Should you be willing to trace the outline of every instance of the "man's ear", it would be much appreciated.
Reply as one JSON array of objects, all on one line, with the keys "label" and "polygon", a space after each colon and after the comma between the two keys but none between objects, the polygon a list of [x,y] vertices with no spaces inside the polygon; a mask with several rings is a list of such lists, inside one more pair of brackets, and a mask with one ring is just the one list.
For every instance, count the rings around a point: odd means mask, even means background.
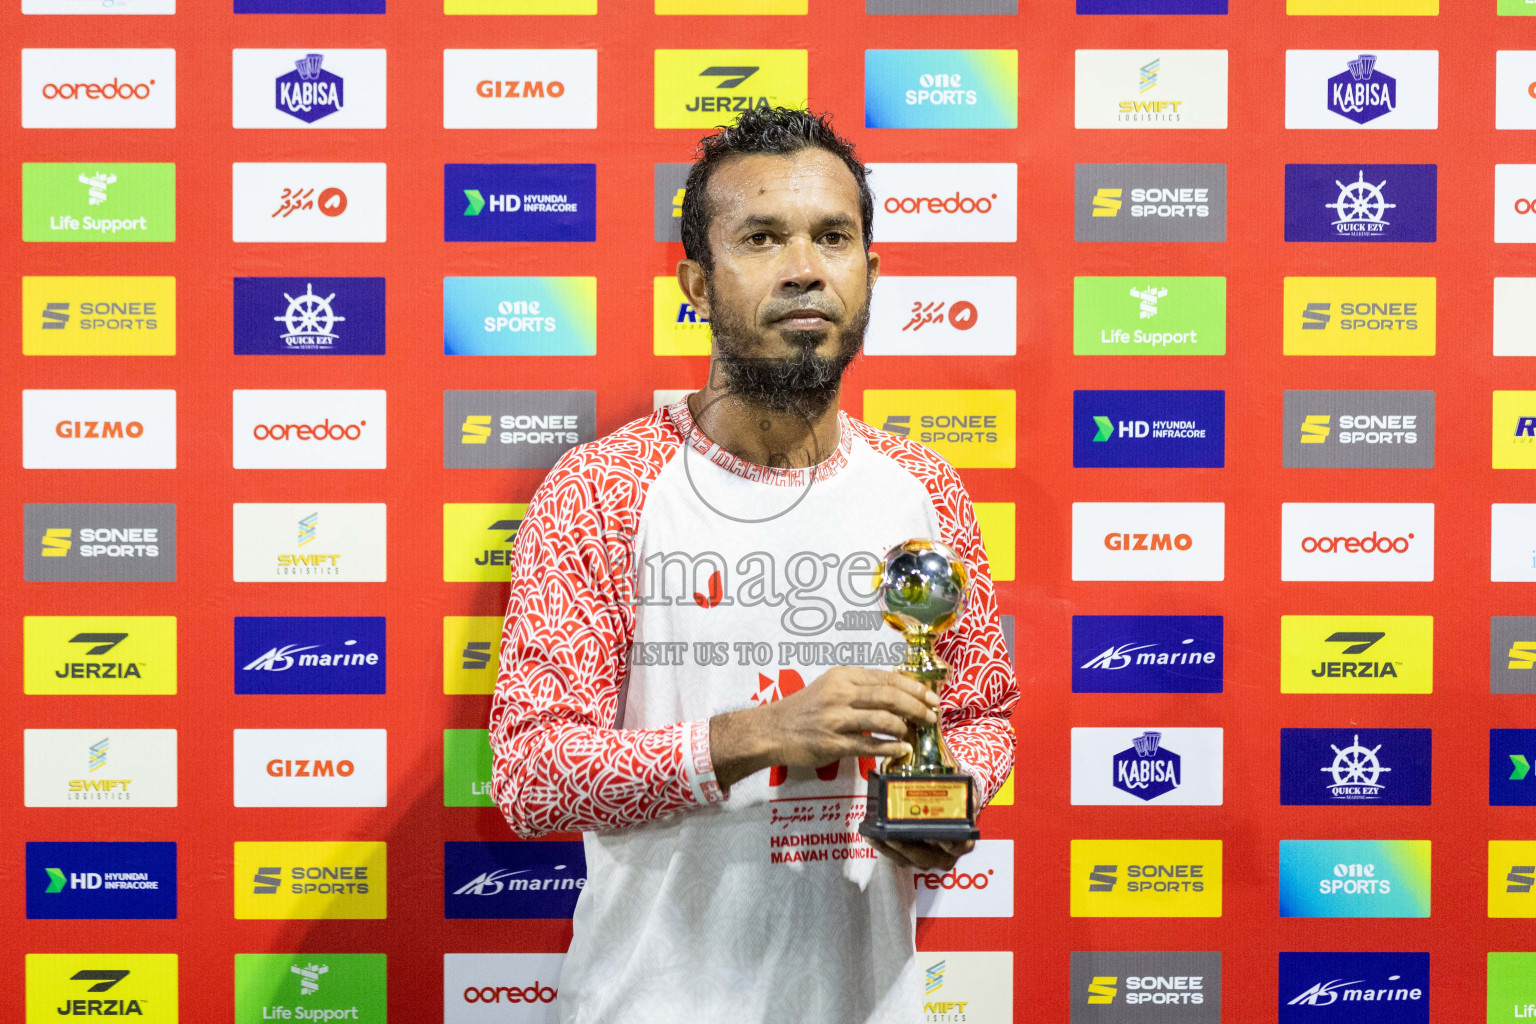
[{"label": "man's ear", "polygon": [[881,260],[879,254],[873,251],[867,252],[868,282],[872,287],[879,277],[880,265]]},{"label": "man's ear", "polygon": [[679,262],[677,269],[677,278],[682,291],[688,301],[703,319],[710,319],[710,313],[705,270],[697,261],[686,259]]}]

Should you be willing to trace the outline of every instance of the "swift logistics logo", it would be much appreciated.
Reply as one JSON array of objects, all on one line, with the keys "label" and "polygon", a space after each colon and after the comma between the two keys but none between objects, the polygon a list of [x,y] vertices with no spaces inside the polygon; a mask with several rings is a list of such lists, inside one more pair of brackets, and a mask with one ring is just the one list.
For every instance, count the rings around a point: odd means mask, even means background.
[{"label": "swift logistics logo", "polygon": [[387,807],[387,732],[382,729],[234,729],[233,734],[234,807]]},{"label": "swift logistics logo", "polygon": [[23,163],[22,168],[22,239],[28,242],[174,242],[176,235],[176,175],[173,163]]},{"label": "swift logistics logo", "polygon": [[501,616],[444,616],[443,621],[443,693],[448,694],[489,694],[493,692],[499,664],[499,652],[503,622]]},{"label": "swift logistics logo", "polygon": [[1072,688],[1074,693],[1140,692],[1220,693],[1223,687],[1223,616],[1096,616],[1074,615],[1072,623]]},{"label": "swift logistics logo", "polygon": [[1222,277],[1167,277],[1148,275],[1140,277],[1074,277],[1073,321],[1074,355],[1224,355],[1226,343],[1226,279]]},{"label": "swift logistics logo", "polygon": [[27,694],[105,695],[110,694],[167,695],[176,693],[176,618],[171,616],[23,616],[24,659],[23,692]]},{"label": "swift logistics logo", "polygon": [[1218,728],[1077,728],[1071,730],[1071,802],[1073,806],[1092,805],[1138,806],[1161,805],[1221,805],[1223,801],[1223,730]]},{"label": "swift logistics logo", "polygon": [[1072,917],[1220,917],[1222,905],[1222,841],[1215,840],[1071,840],[1070,904]]},{"label": "swift logistics logo", "polygon": [[382,49],[328,49],[321,51],[298,49],[234,49],[232,53],[233,89],[233,126],[238,129],[384,129],[387,125],[387,96],[386,51]]},{"label": "swift logistics logo", "polygon": [[237,163],[232,164],[232,241],[242,243],[384,243],[387,237],[387,168],[385,163]]},{"label": "swift logistics logo", "polygon": [[1522,616],[1493,616],[1490,621],[1490,692],[1501,694],[1536,693],[1536,617]]},{"label": "swift logistics logo", "polygon": [[174,842],[27,842],[26,847],[26,917],[30,920],[72,920],[175,919],[177,915],[177,850]]},{"label": "swift logistics logo", "polygon": [[443,128],[449,129],[595,129],[597,125],[597,50],[587,49],[448,49],[443,51]]},{"label": "swift logistics logo", "polygon": [[77,356],[128,356],[175,355],[176,338],[176,282],[174,277],[120,276],[23,276],[22,281],[22,350],[24,355]]},{"label": "swift logistics logo", "polygon": [[1073,465],[1077,468],[1172,468],[1222,468],[1225,463],[1225,391],[1073,391]]},{"label": "swift logistics logo", "polygon": [[25,807],[95,807],[116,808],[177,806],[177,732],[172,729],[26,729],[24,735]]},{"label": "swift logistics logo", "polygon": [[870,49],[865,51],[865,122],[867,128],[915,128],[1012,129],[1017,127],[1018,50],[890,50]]},{"label": "swift logistics logo", "polygon": [[178,1024],[178,959],[176,954],[31,954],[25,954],[26,1024],[43,1024],[63,1016],[130,1016],[146,1024]]},{"label": "swift logistics logo", "polygon": [[550,468],[568,448],[595,439],[595,391],[452,391],[443,392],[444,468]]},{"label": "swift logistics logo", "polygon": [[1279,915],[1283,918],[1428,918],[1431,913],[1431,843],[1426,840],[1281,840],[1279,850]]},{"label": "swift logistics logo", "polygon": [[1533,760],[1536,760],[1536,730],[1524,729],[1490,729],[1489,734],[1489,806],[1536,806],[1536,775],[1532,771]]},{"label": "swift logistics logo", "polygon": [[1430,954],[1426,952],[1280,952],[1279,957],[1278,996],[1278,1024],[1430,1024],[1429,1004]]},{"label": "swift logistics logo", "polygon": [[1285,240],[1289,242],[1435,242],[1437,235],[1437,166],[1432,164],[1287,164],[1285,170]]},{"label": "swift logistics logo", "polygon": [[1225,164],[1076,164],[1074,174],[1074,238],[1080,242],[1218,242],[1226,240],[1227,169]]},{"label": "swift logistics logo", "polygon": [[735,120],[734,114],[778,106],[804,109],[808,102],[808,51],[792,49],[657,49],[654,53],[654,128],[710,129]]},{"label": "swift logistics logo", "polygon": [[919,952],[919,965],[923,972],[921,1000],[923,1021],[944,1022],[970,1021],[997,1022],[1013,1020],[1013,954],[1009,951],[983,952],[926,951]]},{"label": "swift logistics logo", "polygon": [[1018,164],[1008,163],[870,163],[868,183],[873,194],[881,242],[1014,242],[1017,238],[1018,204]]},{"label": "swift logistics logo", "polygon": [[234,622],[234,693],[255,695],[342,694],[382,694],[386,692],[386,618],[381,617],[235,617]]},{"label": "swift logistics logo", "polygon": [[233,342],[235,355],[385,355],[385,278],[332,278],[236,277],[233,289]]},{"label": "swift logistics logo", "polygon": [[596,240],[596,164],[444,164],[444,240],[451,242],[499,241],[514,242],[563,241],[588,242]]},{"label": "swift logistics logo", "polygon": [[387,850],[384,842],[235,842],[233,863],[234,915],[237,920],[381,920],[387,917]]},{"label": "swift logistics logo", "polygon": [[170,582],[176,579],[176,505],[166,504],[25,504],[24,509],[25,579],[30,582]]},{"label": "swift logistics logo", "polygon": [[963,468],[1014,468],[1016,457],[1016,393],[1012,390],[890,390],[868,389],[864,391],[863,419],[872,425],[931,447],[954,465]]},{"label": "swift logistics logo", "polygon": [[1283,438],[1283,465],[1287,468],[1434,468],[1435,395],[1434,391],[1289,391],[1284,391]]},{"label": "swift logistics logo", "polygon": [[176,465],[176,392],[172,390],[22,390],[22,465],[30,469],[174,469]]},{"label": "swift logistics logo", "polygon": [[1117,580],[1187,580],[1218,581],[1224,578],[1224,544],[1225,510],[1224,503],[1173,502],[1074,502],[1073,506],[1072,553],[1072,579],[1082,581]]},{"label": "swift logistics logo", "polygon": [[594,355],[596,351],[596,277],[444,277],[443,286],[444,354],[449,355]]},{"label": "swift logistics logo", "polygon": [[1492,395],[1492,469],[1536,469],[1536,391],[1496,391]]},{"label": "swift logistics logo", "polygon": [[303,954],[235,954],[233,1024],[260,1024],[274,1020],[346,1021],[358,1024],[386,1024],[386,954],[307,953]]},{"label": "swift logistics logo", "polygon": [[444,916],[448,919],[569,919],[587,880],[585,856],[581,842],[552,841],[544,842],[444,842]]},{"label": "swift logistics logo", "polygon": [[1436,332],[1436,278],[1320,278],[1288,277],[1284,279],[1283,351],[1285,355],[1359,356],[1434,356]]},{"label": "swift logistics logo", "polygon": [[238,390],[233,390],[233,466],[237,469],[383,469],[386,465],[386,392],[382,390]]},{"label": "swift logistics logo", "polygon": [[1071,954],[1071,1024],[1220,1024],[1222,979],[1220,952],[1132,952],[1076,951]]},{"label": "swift logistics logo", "polygon": [[1428,806],[1432,799],[1432,731],[1428,729],[1351,729],[1282,729],[1280,737],[1280,801],[1282,805],[1401,805]]},{"label": "swift logistics logo", "polygon": [[1286,503],[1281,506],[1281,581],[1429,582],[1434,580],[1434,534],[1435,506],[1431,503]]},{"label": "swift logistics logo", "polygon": [[1228,52],[1224,50],[1102,50],[1078,49],[1075,55],[1075,105],[1074,126],[1079,129],[1225,129],[1228,124]]},{"label": "swift logistics logo", "polygon": [[943,356],[1012,355],[1016,354],[1017,303],[1017,277],[977,277],[882,276],[870,299],[870,326],[864,352],[869,355],[920,355]]},{"label": "swift logistics logo", "polygon": [[113,129],[167,129],[176,127],[176,58],[174,49],[22,49],[21,54],[22,128]]},{"label": "swift logistics logo", "polygon": [[1350,693],[1431,693],[1433,680],[1433,618],[1429,616],[1371,615],[1329,616],[1286,615],[1281,618],[1281,693]]},{"label": "swift logistics logo", "polygon": [[233,505],[233,578],[235,582],[383,582],[387,579],[386,506],[381,503],[237,503]]},{"label": "swift logistics logo", "polygon": [[443,729],[443,807],[495,807],[490,788],[493,768],[493,758],[486,729]]},{"label": "swift logistics logo", "polygon": [[1356,50],[1286,50],[1285,120],[1287,129],[1434,129],[1438,127],[1439,91],[1439,58],[1435,50],[1376,50],[1366,54]]},{"label": "swift logistics logo", "polygon": [[444,503],[443,508],[443,578],[445,582],[509,582],[514,541],[527,509],[527,504],[491,503]]}]

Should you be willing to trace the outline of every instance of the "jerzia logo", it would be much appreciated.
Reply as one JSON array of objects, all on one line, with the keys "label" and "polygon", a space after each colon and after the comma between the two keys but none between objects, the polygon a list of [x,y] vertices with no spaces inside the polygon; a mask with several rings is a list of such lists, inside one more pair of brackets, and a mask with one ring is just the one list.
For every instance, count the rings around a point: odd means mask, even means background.
[{"label": "jerzia logo", "polygon": [[723,122],[720,115],[778,106],[805,107],[808,97],[808,54],[806,50],[693,50],[657,49],[654,55],[654,126],[658,128],[710,128]]}]

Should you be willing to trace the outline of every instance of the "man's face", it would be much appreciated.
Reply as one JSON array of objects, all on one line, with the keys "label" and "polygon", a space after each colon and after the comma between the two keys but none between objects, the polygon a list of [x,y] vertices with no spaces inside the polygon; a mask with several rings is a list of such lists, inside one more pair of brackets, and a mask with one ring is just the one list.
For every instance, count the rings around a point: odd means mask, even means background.
[{"label": "man's face", "polygon": [[788,156],[754,155],[735,157],[717,168],[707,188],[712,217],[709,235],[713,264],[701,297],[683,280],[693,302],[711,321],[716,358],[734,389],[771,407],[819,412],[836,393],[841,374],[861,347],[868,316],[869,291],[878,273],[879,256],[864,251],[858,187],[853,175],[838,157],[821,149],[807,149]]}]

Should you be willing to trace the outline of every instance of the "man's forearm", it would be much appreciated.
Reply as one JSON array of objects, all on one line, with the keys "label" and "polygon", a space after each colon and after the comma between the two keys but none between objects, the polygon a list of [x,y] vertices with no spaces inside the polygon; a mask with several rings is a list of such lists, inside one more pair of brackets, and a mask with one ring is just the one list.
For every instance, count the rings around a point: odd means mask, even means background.
[{"label": "man's forearm", "polygon": [[710,719],[710,747],[716,781],[727,792],[734,783],[776,763],[775,749],[770,730],[766,726],[763,713],[767,708],[759,707],[718,715]]}]

